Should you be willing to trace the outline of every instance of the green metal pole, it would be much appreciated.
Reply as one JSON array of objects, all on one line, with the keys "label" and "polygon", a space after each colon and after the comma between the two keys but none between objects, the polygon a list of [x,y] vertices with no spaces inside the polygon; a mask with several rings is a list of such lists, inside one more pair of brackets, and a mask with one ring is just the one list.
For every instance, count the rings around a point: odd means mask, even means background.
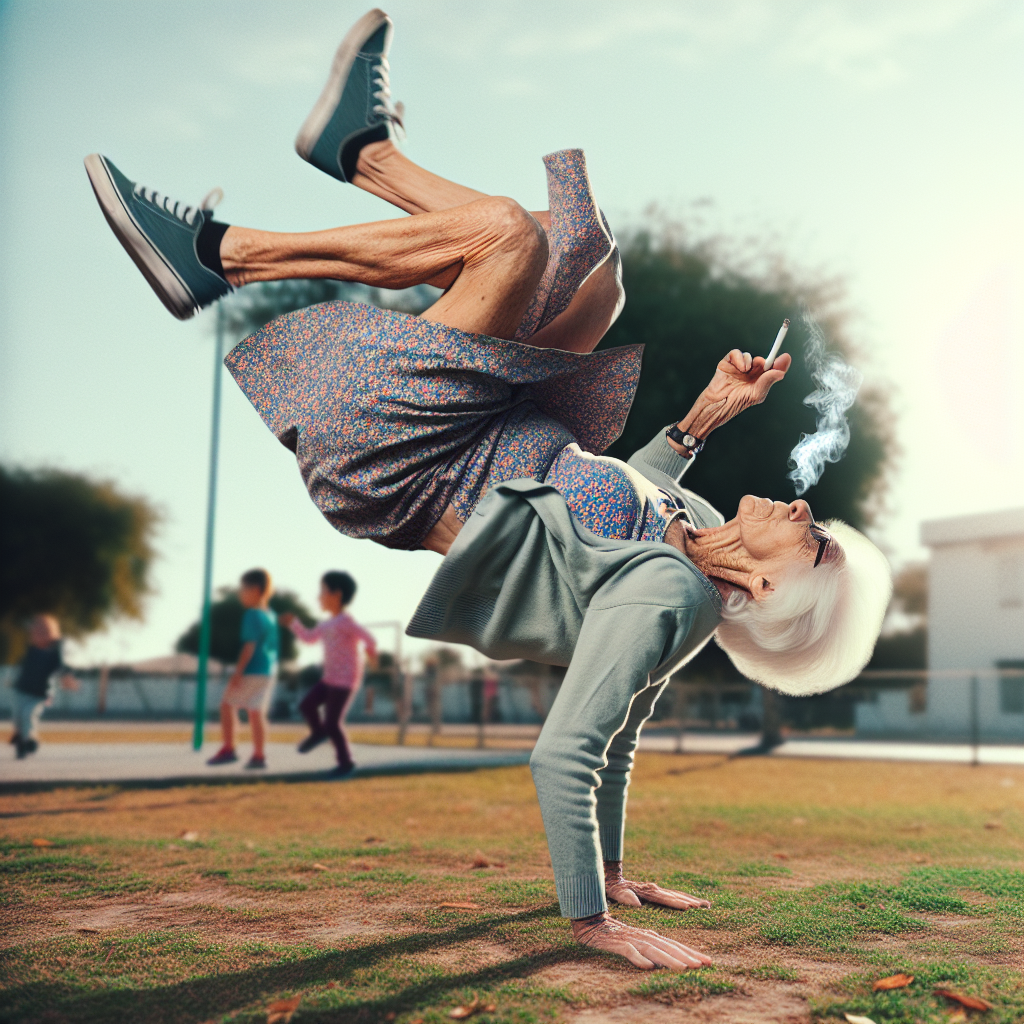
[{"label": "green metal pole", "polygon": [[224,332],[224,304],[218,303],[216,311],[216,329],[211,436],[209,468],[207,514],[201,627],[200,634],[194,719],[193,749],[197,751],[201,749],[204,737],[208,667],[212,627],[211,617],[213,556],[214,548],[216,493],[219,446],[219,431]]}]

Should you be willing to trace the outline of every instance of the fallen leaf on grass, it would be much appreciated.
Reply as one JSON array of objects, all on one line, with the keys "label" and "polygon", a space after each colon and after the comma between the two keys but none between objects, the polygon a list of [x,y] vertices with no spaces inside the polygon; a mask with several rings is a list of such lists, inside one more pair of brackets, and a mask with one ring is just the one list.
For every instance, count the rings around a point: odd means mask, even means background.
[{"label": "fallen leaf on grass", "polygon": [[96,934],[100,933],[100,929],[95,927],[88,926],[78,927],[77,932],[85,934]]},{"label": "fallen leaf on grass", "polygon": [[439,908],[462,909],[482,909],[481,905],[471,902],[448,902],[439,904]]},{"label": "fallen leaf on grass", "polygon": [[318,862],[311,865],[311,870],[318,871],[327,871],[330,869],[328,867]]},{"label": "fallen leaf on grass", "polygon": [[339,984],[335,981],[331,981],[329,982],[328,982],[326,987],[330,989],[337,988]]},{"label": "fallen leaf on grass", "polygon": [[967,1008],[980,1011],[986,1011],[993,1008],[992,1004],[980,998],[964,994],[951,989],[941,988],[935,988],[934,993],[938,995],[954,1001]]},{"label": "fallen leaf on grass", "polygon": [[913,982],[914,977],[900,972],[891,976],[876,980],[872,986],[872,991],[885,991],[907,987]]},{"label": "fallen leaf on grass", "polygon": [[185,830],[179,833],[179,838],[185,842],[193,842],[198,841],[199,837],[198,832],[191,830]]},{"label": "fallen leaf on grass", "polygon": [[502,868],[505,866],[503,862],[492,861],[479,850],[475,851],[471,868],[476,869],[481,869],[491,867],[497,867]]},{"label": "fallen leaf on grass", "polygon": [[793,818],[791,823],[796,826],[801,826],[807,824],[807,819],[803,817],[798,817]]},{"label": "fallen leaf on grass", "polygon": [[409,1021],[408,1024],[424,1024],[424,1019],[421,1017]]},{"label": "fallen leaf on grass", "polygon": [[776,852],[771,855],[776,859],[785,860],[789,859],[789,854],[782,852]]},{"label": "fallen leaf on grass", "polygon": [[998,821],[989,821],[984,824],[984,828],[990,830],[999,829],[1003,827],[1002,822]]},{"label": "fallen leaf on grass", "polygon": [[875,1024],[875,1022],[870,1018],[864,1016],[860,1016],[847,1013],[844,1013],[845,1020],[851,1024]]},{"label": "fallen leaf on grass", "polygon": [[35,838],[31,840],[31,845],[38,848],[45,847],[53,847],[53,842],[45,838]]},{"label": "fallen leaf on grass", "polygon": [[448,1017],[455,1019],[466,1019],[478,1013],[493,1013],[497,1007],[493,1004],[486,1004],[475,996],[471,1003],[457,1007],[450,1011]]},{"label": "fallen leaf on grass", "polygon": [[364,844],[371,844],[376,843],[383,842],[382,838],[370,835],[363,840]]},{"label": "fallen leaf on grass", "polygon": [[301,996],[297,996],[290,999],[279,1000],[271,1004],[267,1008],[267,1024],[288,1024],[299,1005],[301,1000]]}]

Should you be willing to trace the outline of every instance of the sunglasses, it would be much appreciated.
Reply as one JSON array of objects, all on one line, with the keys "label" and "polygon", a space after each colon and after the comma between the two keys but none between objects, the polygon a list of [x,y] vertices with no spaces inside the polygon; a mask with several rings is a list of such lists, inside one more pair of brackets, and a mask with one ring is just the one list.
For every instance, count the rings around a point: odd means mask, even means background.
[{"label": "sunglasses", "polygon": [[817,567],[821,561],[827,546],[831,538],[826,531],[816,524],[810,524],[809,529],[811,536],[818,544],[816,556],[812,567]]}]

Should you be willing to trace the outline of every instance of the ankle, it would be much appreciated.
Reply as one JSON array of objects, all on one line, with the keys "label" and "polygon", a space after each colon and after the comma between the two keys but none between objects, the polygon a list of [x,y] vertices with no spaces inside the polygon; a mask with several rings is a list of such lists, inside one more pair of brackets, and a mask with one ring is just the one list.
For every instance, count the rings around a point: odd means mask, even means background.
[{"label": "ankle", "polygon": [[356,173],[379,183],[387,174],[387,168],[400,153],[391,139],[369,143],[361,148],[356,164]]}]

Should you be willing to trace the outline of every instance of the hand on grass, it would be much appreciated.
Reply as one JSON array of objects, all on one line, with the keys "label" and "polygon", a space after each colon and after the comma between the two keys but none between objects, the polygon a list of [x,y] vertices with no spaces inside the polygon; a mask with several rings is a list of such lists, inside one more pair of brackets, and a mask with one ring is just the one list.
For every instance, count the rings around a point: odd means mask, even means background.
[{"label": "hand on grass", "polygon": [[573,937],[586,946],[622,956],[641,969],[648,970],[661,966],[676,970],[682,970],[710,965],[711,960],[703,954],[651,930],[637,928],[612,919],[608,914],[572,921]]},{"label": "hand on grass", "polygon": [[707,908],[711,906],[709,901],[678,891],[663,888],[652,882],[634,882],[623,877],[621,863],[609,861],[605,863],[605,888],[608,899],[620,904],[637,907],[646,902],[681,910],[692,908]]}]

